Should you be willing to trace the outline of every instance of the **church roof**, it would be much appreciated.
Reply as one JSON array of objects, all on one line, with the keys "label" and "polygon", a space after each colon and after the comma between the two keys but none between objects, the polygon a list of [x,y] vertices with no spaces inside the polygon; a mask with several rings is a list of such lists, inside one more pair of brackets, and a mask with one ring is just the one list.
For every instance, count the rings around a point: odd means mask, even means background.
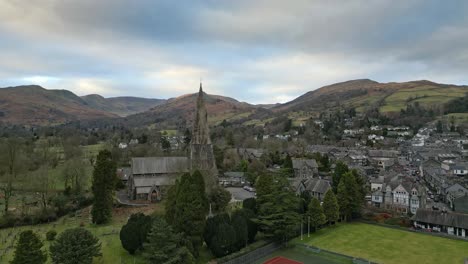
[{"label": "church roof", "polygon": [[175,173],[188,172],[188,157],[142,157],[140,158],[132,158],[132,175],[145,174],[154,174],[171,173]]}]

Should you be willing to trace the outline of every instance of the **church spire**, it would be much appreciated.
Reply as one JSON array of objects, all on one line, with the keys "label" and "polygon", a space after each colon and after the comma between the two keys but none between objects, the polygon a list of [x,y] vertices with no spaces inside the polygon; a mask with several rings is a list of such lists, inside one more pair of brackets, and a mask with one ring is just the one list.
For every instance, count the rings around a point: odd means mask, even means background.
[{"label": "church spire", "polygon": [[197,101],[195,118],[194,123],[192,134],[192,144],[211,144],[211,141],[209,132],[208,121],[208,117],[206,109],[204,100],[204,96],[202,87],[202,83],[200,81],[200,87],[198,96]]}]

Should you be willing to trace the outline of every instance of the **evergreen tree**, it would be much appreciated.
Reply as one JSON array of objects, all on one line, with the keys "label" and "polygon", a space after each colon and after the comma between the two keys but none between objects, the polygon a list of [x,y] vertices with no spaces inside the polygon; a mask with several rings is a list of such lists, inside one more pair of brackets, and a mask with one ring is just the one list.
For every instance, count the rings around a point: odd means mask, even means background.
[{"label": "evergreen tree", "polygon": [[198,258],[198,251],[202,244],[202,237],[205,224],[205,220],[208,210],[208,200],[205,194],[205,187],[203,177],[200,172],[195,171],[193,175],[188,174],[184,174],[177,183],[176,187],[171,189],[171,191],[176,191],[176,194],[169,194],[169,196],[173,196],[172,200],[166,207],[168,214],[166,217],[169,223],[173,226],[175,231],[184,233],[193,245],[193,255]]},{"label": "evergreen tree", "polygon": [[243,199],[242,206],[243,208],[252,210],[255,213],[257,210],[257,206],[256,199],[252,197],[253,198],[248,198],[244,200]]},{"label": "evergreen tree", "polygon": [[231,200],[231,193],[223,188],[217,186],[215,187],[214,187],[209,195],[209,204],[211,204],[212,210],[215,212],[220,212],[224,211],[228,204]]},{"label": "evergreen tree", "polygon": [[258,197],[259,197],[263,196],[272,192],[274,183],[273,180],[273,176],[272,176],[268,174],[263,174],[258,177],[256,182],[255,185],[257,196]]},{"label": "evergreen tree", "polygon": [[232,214],[231,219],[231,224],[235,230],[236,236],[235,249],[238,250],[246,246],[247,246],[248,242],[248,222],[247,224],[248,219],[246,219],[243,213],[239,210],[237,210]]},{"label": "evergreen tree", "polygon": [[258,224],[254,221],[256,218],[256,214],[251,210],[247,208],[242,208],[242,209],[235,211],[238,213],[243,215],[247,222],[248,238],[248,242],[250,243],[254,242],[256,235],[258,231]]},{"label": "evergreen tree", "polygon": [[331,189],[325,193],[325,194],[323,202],[323,208],[326,219],[329,223],[333,223],[337,221],[339,217],[339,208],[337,199],[335,195]]},{"label": "evergreen tree", "polygon": [[309,204],[308,209],[307,215],[310,217],[310,223],[311,225],[314,229],[315,230],[320,226],[326,223],[326,217],[323,210],[322,206],[320,205],[320,201],[316,198],[314,197]]},{"label": "evergreen tree", "polygon": [[47,254],[42,250],[43,244],[37,234],[30,230],[27,230],[20,233],[19,239],[16,245],[13,260],[9,263],[14,264],[38,264],[45,263],[47,259]]},{"label": "evergreen tree", "polygon": [[272,191],[268,193],[263,192],[260,196],[257,190],[259,209],[258,216],[255,221],[258,223],[260,230],[264,233],[266,237],[275,240],[284,242],[295,236],[297,230],[300,224],[301,218],[298,212],[299,210],[299,199],[288,187],[289,183],[283,178],[279,178],[278,181],[271,186]]},{"label": "evergreen tree", "polygon": [[125,225],[122,228],[120,232],[120,238],[123,248],[127,250],[130,254],[134,254],[136,250],[142,248],[143,244],[146,240],[146,237],[150,230],[152,221],[151,217],[143,214],[144,213],[139,213],[135,214],[132,214]]},{"label": "evergreen tree", "polygon": [[332,176],[332,187],[334,192],[337,193],[338,186],[340,182],[342,175],[349,171],[349,169],[347,165],[341,161],[336,162],[336,166],[334,172]]},{"label": "evergreen tree", "polygon": [[148,263],[161,264],[167,263],[174,264],[189,264],[194,263],[194,259],[187,245],[188,242],[184,240],[181,233],[176,234],[170,225],[161,217],[155,217],[152,224],[151,230],[147,237],[148,242],[144,244],[145,250],[143,254]]},{"label": "evergreen tree", "polygon": [[94,198],[94,201],[91,213],[93,223],[100,224],[107,223],[112,218],[113,195],[117,181],[116,172],[116,164],[112,159],[111,152],[107,150],[99,151],[94,169],[93,175],[92,190]]},{"label": "evergreen tree", "polygon": [[345,221],[349,220],[351,217],[353,212],[356,212],[360,205],[359,201],[356,201],[356,197],[358,197],[358,191],[356,182],[354,176],[351,172],[346,172],[341,178],[339,183],[338,188],[337,198],[341,216],[343,217]]},{"label": "evergreen tree", "polygon": [[235,251],[235,246],[237,238],[236,237],[236,232],[233,226],[225,223],[221,223],[218,227],[212,239],[210,251],[217,257],[222,257],[227,255]]},{"label": "evergreen tree", "polygon": [[101,245],[96,237],[89,231],[83,228],[74,228],[72,229],[68,229],[61,233],[57,239],[52,244],[50,247],[50,252],[53,264],[90,264],[93,262],[93,258],[100,256]]},{"label": "evergreen tree", "polygon": [[224,224],[222,223],[229,224],[230,222],[230,218],[228,214],[226,213],[222,213],[216,215],[212,217],[207,218],[206,222],[203,236],[204,240],[208,247],[209,248],[211,248],[211,243],[212,239],[216,233],[217,230],[219,225]]}]

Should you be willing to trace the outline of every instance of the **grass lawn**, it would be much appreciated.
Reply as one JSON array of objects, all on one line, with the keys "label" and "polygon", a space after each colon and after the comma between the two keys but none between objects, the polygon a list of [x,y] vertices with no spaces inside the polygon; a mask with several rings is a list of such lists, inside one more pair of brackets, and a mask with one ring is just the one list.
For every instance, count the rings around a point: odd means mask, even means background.
[{"label": "grass lawn", "polygon": [[[60,233],[66,229],[78,227],[83,222],[85,228],[92,232],[97,237],[98,237],[102,247],[102,257],[95,258],[94,263],[99,264],[115,263],[116,264],[124,263],[141,264],[146,263],[143,259],[141,253],[137,252],[134,256],[130,255],[127,251],[122,248],[119,236],[120,229],[126,222],[130,214],[141,211],[147,214],[155,214],[162,213],[164,209],[163,204],[154,204],[150,206],[142,208],[116,208],[113,212],[113,219],[110,224],[97,226],[90,223],[89,214],[89,208],[83,209],[83,214],[79,217],[66,216],[61,218],[53,223],[30,226],[26,226],[14,228],[0,229],[0,263],[9,263],[13,255],[14,249],[14,236],[18,237],[20,232],[29,229],[39,234],[45,245],[48,250],[50,243],[44,239],[46,232],[53,229]],[[213,257],[207,248],[203,247],[200,253],[198,264],[206,263]],[[47,263],[51,263],[50,256]]]},{"label": "grass lawn", "polygon": [[350,223],[322,229],[302,241],[296,238],[293,242],[307,244],[331,251],[366,259],[380,263],[425,263],[429,264],[450,263],[463,263],[463,259],[468,258],[468,242],[438,237],[422,234],[361,223]]}]

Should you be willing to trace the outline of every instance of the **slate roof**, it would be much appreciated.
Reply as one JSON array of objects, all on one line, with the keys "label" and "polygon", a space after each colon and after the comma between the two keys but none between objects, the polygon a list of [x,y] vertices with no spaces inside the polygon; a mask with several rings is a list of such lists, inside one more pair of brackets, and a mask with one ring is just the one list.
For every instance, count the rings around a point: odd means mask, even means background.
[{"label": "slate roof", "polygon": [[305,181],[304,184],[307,191],[319,193],[326,193],[331,187],[330,182],[326,180],[316,178],[312,178]]},{"label": "slate roof", "polygon": [[[173,176],[165,175],[162,175],[158,176],[137,176],[133,178],[134,186],[137,188],[147,187],[156,186],[164,186],[171,185],[175,184],[175,179],[176,181],[177,177],[172,175]],[[137,189],[137,193],[145,193],[145,191],[138,191]]]},{"label": "slate roof", "polygon": [[146,174],[152,174],[175,173],[188,172],[189,165],[189,161],[187,157],[143,157],[141,158],[132,158],[132,171],[133,175]]},{"label": "slate roof", "polygon": [[368,157],[379,158],[395,158],[399,155],[399,151],[391,150],[369,150],[368,155],[370,156]]},{"label": "slate roof", "polygon": [[445,212],[436,210],[428,209],[423,209],[419,208],[416,212],[412,219],[415,221],[433,224],[462,228],[468,229],[468,214],[464,214],[452,212]]},{"label": "slate roof", "polygon": [[465,195],[454,199],[453,203],[454,205],[454,209],[456,212],[467,213],[468,213],[468,194]]},{"label": "slate roof", "polygon": [[308,166],[314,168],[318,168],[318,165],[315,159],[292,159],[293,167],[295,169],[300,169],[304,166]]}]

